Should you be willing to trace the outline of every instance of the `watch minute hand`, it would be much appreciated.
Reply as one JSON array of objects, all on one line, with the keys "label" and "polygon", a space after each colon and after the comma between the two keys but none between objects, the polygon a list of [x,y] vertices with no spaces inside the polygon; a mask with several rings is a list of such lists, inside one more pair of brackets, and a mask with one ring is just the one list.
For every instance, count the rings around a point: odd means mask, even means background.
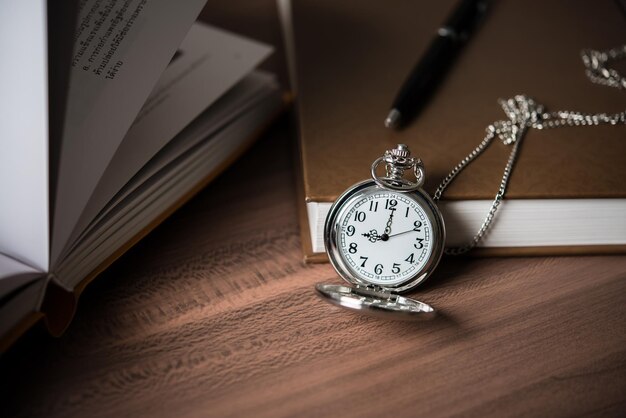
[{"label": "watch minute hand", "polygon": [[393,216],[396,209],[395,208],[395,207],[390,208],[391,212],[385,228],[384,230],[384,234],[382,235],[386,235],[388,237],[391,232],[391,228],[393,220]]}]

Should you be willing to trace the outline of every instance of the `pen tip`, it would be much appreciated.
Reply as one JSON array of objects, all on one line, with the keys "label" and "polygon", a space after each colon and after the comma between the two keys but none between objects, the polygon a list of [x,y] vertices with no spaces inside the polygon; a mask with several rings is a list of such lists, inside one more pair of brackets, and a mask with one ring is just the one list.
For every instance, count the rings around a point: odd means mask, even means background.
[{"label": "pen tip", "polygon": [[397,128],[399,125],[401,114],[398,110],[394,108],[389,113],[386,119],[385,120],[385,126],[388,128]]}]

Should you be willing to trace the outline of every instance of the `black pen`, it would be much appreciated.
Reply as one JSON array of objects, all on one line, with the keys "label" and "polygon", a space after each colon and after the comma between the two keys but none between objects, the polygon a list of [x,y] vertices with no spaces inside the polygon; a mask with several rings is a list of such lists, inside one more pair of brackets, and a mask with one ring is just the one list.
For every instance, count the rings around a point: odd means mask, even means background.
[{"label": "black pen", "polygon": [[405,123],[421,109],[449,68],[463,45],[475,28],[487,9],[487,0],[461,0],[448,18],[444,25],[438,29],[437,34],[424,54],[417,63],[400,90],[385,121],[385,127],[396,128]]}]

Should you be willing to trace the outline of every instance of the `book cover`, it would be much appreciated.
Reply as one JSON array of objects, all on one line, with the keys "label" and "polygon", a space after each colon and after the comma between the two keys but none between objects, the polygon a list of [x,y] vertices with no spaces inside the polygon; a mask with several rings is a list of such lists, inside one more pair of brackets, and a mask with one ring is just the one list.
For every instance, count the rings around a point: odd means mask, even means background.
[{"label": "book cover", "polygon": [[[418,118],[401,131],[389,130],[382,124],[396,92],[452,8],[455,2],[402,3],[390,8],[377,2],[298,1],[289,3],[290,15],[285,25],[292,34],[291,77],[296,93],[302,183],[301,215],[305,257],[310,260],[323,260],[320,233],[326,208],[347,187],[369,176],[370,162],[397,143],[406,143],[425,163],[427,176],[426,189],[431,195],[445,175],[482,140],[487,125],[506,118],[497,100],[524,93],[545,106],[547,111],[562,110],[615,113],[626,109],[625,92],[589,82],[580,55],[582,48],[605,49],[620,45],[626,38],[625,18],[617,3],[609,0],[593,3],[556,1],[534,5],[506,0],[493,3],[485,19]],[[558,210],[572,208],[568,221],[571,228],[583,229],[590,218],[612,219],[603,232],[587,231],[597,242],[575,241],[583,236],[563,225],[559,226],[563,239],[538,245],[529,237],[493,245],[499,225],[494,225],[494,233],[482,243],[498,254],[549,254],[610,252],[626,250],[626,221],[622,215],[626,196],[626,166],[622,160],[626,152],[626,126],[570,127],[528,132],[498,217],[518,203],[530,204],[530,212],[548,212],[548,199]],[[442,207],[455,202],[475,202],[478,223],[482,221],[499,186],[510,148],[497,141],[446,190]],[[475,230],[470,227],[457,240],[470,239]],[[536,234],[551,235],[549,222]],[[555,223],[564,217],[553,212]],[[605,243],[598,234],[610,236]]]}]

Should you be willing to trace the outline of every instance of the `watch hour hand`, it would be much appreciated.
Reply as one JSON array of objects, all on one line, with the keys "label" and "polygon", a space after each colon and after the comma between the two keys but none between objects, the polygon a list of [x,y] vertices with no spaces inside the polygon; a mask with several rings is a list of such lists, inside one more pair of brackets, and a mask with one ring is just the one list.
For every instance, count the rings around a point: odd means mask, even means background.
[{"label": "watch hour hand", "polygon": [[383,239],[381,235],[378,235],[377,231],[374,228],[367,233],[363,233],[362,236],[366,237],[371,242],[375,242]]},{"label": "watch hour hand", "polygon": [[366,237],[372,242],[382,241],[386,241],[389,239],[389,235],[386,233],[379,235],[378,234],[376,230],[372,230],[368,233],[363,233],[362,235]]}]

